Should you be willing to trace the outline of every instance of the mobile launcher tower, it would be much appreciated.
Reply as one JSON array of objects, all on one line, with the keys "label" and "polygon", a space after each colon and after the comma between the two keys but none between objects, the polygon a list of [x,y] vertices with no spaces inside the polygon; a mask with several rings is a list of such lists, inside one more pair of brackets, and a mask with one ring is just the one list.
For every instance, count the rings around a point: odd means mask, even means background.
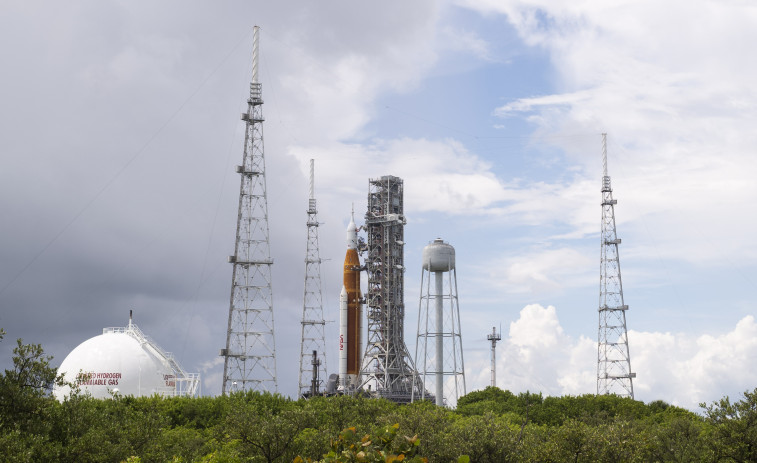
[{"label": "mobile launcher tower", "polygon": [[367,235],[365,265],[368,280],[365,301],[367,313],[367,340],[360,377],[362,388],[373,396],[386,398],[395,402],[408,403],[415,397],[423,397],[423,386],[404,341],[404,260],[403,255],[405,218],[403,214],[403,182],[401,178],[390,176],[369,180],[368,208],[365,218],[365,229]]}]

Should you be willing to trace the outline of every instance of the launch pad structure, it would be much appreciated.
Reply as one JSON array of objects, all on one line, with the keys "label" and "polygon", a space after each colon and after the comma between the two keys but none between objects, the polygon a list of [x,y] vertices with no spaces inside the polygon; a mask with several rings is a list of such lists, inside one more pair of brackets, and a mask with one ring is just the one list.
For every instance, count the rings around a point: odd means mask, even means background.
[{"label": "launch pad structure", "polygon": [[366,242],[365,264],[367,275],[367,290],[365,296],[365,303],[367,315],[367,339],[361,372],[362,388],[373,396],[384,398],[400,403],[409,403],[413,396],[421,398],[423,385],[410,356],[404,340],[404,317],[405,313],[404,296],[404,226],[403,179],[393,176],[383,176],[378,179],[369,179],[368,207],[365,218]]}]

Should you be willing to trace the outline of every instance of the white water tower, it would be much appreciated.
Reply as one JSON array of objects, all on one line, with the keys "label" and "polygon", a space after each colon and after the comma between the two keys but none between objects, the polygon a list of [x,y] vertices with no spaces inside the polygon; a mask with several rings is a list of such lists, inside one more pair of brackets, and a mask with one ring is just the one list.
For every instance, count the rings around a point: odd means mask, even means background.
[{"label": "white water tower", "polygon": [[423,249],[423,259],[415,362],[424,384],[421,400],[432,394],[437,405],[450,404],[466,393],[457,288],[454,247],[438,238]]}]

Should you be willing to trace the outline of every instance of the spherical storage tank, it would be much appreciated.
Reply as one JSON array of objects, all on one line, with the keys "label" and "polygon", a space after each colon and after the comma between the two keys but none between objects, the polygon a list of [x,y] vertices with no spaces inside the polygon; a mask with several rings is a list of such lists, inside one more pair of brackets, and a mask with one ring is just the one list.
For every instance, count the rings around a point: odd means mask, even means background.
[{"label": "spherical storage tank", "polygon": [[[177,372],[174,367],[179,367],[169,354],[165,353],[130,322],[128,328],[106,328],[101,335],[88,339],[75,348],[64,360],[57,372],[64,375],[64,381],[78,385],[82,393],[88,393],[95,398],[110,398],[114,392],[126,396],[177,395],[177,382],[185,380],[183,370]],[[71,393],[70,386],[54,387],[54,395],[60,402]],[[191,375],[197,382],[190,385],[196,388],[199,381],[199,375]]]},{"label": "spherical storage tank", "polygon": [[446,272],[455,269],[455,248],[438,237],[423,249],[422,260],[423,258],[423,269],[432,272]]}]

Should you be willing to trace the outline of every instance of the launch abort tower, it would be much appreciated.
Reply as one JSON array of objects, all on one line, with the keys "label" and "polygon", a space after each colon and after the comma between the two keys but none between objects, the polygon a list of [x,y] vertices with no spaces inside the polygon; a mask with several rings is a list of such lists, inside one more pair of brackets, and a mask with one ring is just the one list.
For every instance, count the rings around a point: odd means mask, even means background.
[{"label": "launch abort tower", "polygon": [[367,308],[367,340],[362,369],[363,387],[376,396],[399,402],[410,402],[412,396],[421,397],[422,383],[413,364],[404,341],[404,260],[403,255],[405,218],[403,214],[403,180],[393,176],[384,176],[379,179],[369,179],[368,209],[365,218],[365,226],[367,237],[365,262],[368,280],[365,304]]}]

